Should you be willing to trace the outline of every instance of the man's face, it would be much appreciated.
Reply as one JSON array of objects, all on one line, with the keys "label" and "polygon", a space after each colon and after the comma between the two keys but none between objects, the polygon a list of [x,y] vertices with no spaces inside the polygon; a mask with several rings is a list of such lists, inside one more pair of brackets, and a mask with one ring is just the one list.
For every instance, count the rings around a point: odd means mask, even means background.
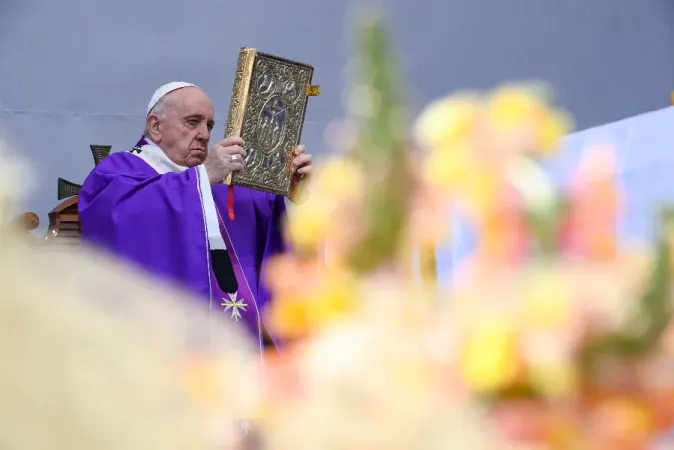
[{"label": "man's face", "polygon": [[192,167],[202,164],[207,155],[210,136],[214,121],[214,108],[212,102],[202,90],[196,87],[188,87],[174,91],[167,95],[163,113],[154,124],[150,122],[151,134],[156,136],[150,136],[173,162],[181,166]]}]

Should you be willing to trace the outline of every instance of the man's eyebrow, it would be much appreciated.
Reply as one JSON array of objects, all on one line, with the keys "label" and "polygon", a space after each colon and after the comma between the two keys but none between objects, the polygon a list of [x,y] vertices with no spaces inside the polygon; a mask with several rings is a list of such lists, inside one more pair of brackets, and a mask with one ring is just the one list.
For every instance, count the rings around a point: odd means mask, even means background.
[{"label": "man's eyebrow", "polygon": [[[192,115],[185,116],[183,120],[197,119],[201,121],[207,118],[203,115],[199,114],[190,114]],[[212,128],[214,125],[214,121],[215,120],[211,119],[207,121],[207,125]]]}]

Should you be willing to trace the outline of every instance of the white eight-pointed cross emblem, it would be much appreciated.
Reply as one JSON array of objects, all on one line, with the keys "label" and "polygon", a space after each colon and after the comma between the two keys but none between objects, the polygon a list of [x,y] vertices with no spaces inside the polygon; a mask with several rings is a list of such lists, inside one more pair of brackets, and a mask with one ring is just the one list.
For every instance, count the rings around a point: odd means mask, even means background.
[{"label": "white eight-pointed cross emblem", "polygon": [[231,310],[231,314],[230,318],[235,319],[238,323],[238,320],[242,318],[241,311],[245,312],[248,305],[244,303],[244,299],[242,298],[237,299],[237,293],[232,293],[234,294],[229,294],[229,300],[223,298],[222,306],[225,306],[225,311]]}]

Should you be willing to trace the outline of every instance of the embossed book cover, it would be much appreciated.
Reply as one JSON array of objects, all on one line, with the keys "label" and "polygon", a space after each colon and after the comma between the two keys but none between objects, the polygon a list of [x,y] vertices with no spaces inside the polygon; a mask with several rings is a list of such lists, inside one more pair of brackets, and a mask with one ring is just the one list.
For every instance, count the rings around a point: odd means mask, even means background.
[{"label": "embossed book cover", "polygon": [[239,55],[225,136],[239,135],[244,139],[247,153],[244,171],[233,174],[224,182],[228,184],[247,187],[266,192],[288,196],[290,191],[292,175],[290,171],[293,149],[299,144],[309,96],[319,95],[319,87],[311,85],[313,74],[312,66],[261,52],[248,48],[242,48]]}]

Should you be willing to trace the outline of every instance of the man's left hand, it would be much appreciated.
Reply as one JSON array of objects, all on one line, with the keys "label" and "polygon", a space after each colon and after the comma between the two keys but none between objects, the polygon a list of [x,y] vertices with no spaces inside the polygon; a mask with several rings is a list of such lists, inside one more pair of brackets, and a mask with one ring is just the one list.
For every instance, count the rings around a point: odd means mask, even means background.
[{"label": "man's left hand", "polygon": [[[304,151],[306,150],[305,145],[298,145],[293,152],[294,158],[291,164],[292,181],[291,194],[291,200],[294,202],[301,202],[305,200],[307,195],[302,185],[309,179],[312,171],[312,156]],[[299,188],[302,191],[298,191]]]},{"label": "man's left hand", "polygon": [[296,183],[304,180],[310,176],[312,169],[312,155],[305,153],[305,145],[298,145],[293,152],[294,158],[291,164],[291,172],[293,175],[293,182]]}]

